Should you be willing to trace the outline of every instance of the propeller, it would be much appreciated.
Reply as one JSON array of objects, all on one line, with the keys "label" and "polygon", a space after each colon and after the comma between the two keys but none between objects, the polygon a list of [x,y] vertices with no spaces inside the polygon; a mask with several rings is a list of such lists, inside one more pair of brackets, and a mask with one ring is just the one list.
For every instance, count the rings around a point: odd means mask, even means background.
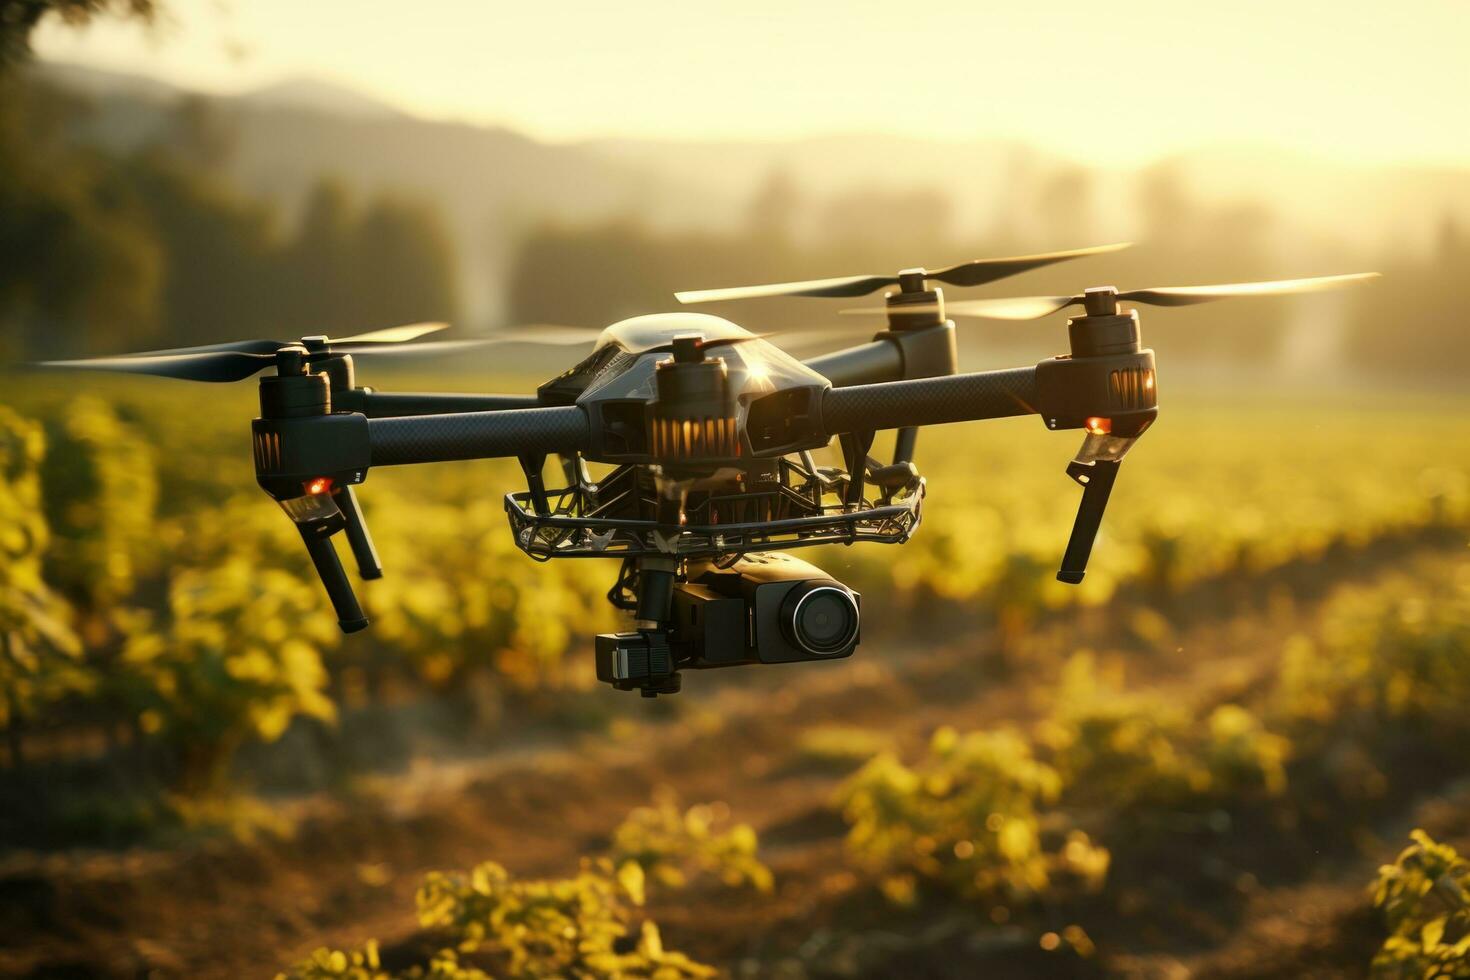
[{"label": "propeller", "polygon": [[[320,338],[329,346],[350,343],[403,343],[448,328],[449,324],[442,322],[424,322],[380,329],[343,338]],[[150,357],[213,352],[236,352],[274,354],[276,350],[296,342],[262,339],[231,342],[182,348],[146,351],[122,356]]]},{"label": "propeller", "polygon": [[995,259],[979,259],[961,263],[939,270],[911,269],[892,275],[866,275],[764,285],[676,292],[675,296],[681,303],[688,304],[774,296],[850,297],[866,295],[886,286],[915,283],[917,290],[922,290],[924,281],[931,280],[957,286],[977,286],[1058,262],[1117,251],[1129,247],[1130,243],[1118,243],[1096,247]]},{"label": "propeller", "polygon": [[[253,340],[230,343],[84,359],[39,362],[37,366],[54,369],[89,370],[139,374],[207,382],[231,382],[243,380],[275,365],[277,350],[294,345],[291,341]],[[422,323],[384,329],[341,339],[304,337],[308,361],[346,354],[375,358],[429,356],[505,343],[531,343],[550,346],[567,346],[593,342],[600,334],[599,330],[554,326],[526,327],[501,331],[491,336],[458,340],[413,342],[414,338],[446,328],[447,324]]]},{"label": "propeller", "polygon": [[[1089,315],[1113,315],[1120,301],[1167,307],[1194,305],[1227,298],[1309,293],[1333,289],[1379,277],[1379,273],[1359,273],[1322,277],[1206,286],[1156,287],[1119,292],[1113,287],[1102,287],[1086,290],[1083,294],[1067,296],[1044,296],[970,300],[944,304],[947,315],[1005,320],[1025,320],[1041,318],[1073,305],[1083,305]],[[842,314],[880,314],[889,312],[883,308],[842,310]]]}]

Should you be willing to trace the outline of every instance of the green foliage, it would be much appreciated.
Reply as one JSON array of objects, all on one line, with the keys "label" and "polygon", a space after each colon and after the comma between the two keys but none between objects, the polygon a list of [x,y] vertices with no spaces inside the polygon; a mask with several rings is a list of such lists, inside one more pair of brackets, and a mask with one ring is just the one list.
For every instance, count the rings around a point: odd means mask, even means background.
[{"label": "green foliage", "polygon": [[[269,207],[242,197],[235,189],[208,176],[208,167],[177,154],[151,148],[117,167],[117,177],[142,216],[142,228],[159,251],[161,260],[160,288],[153,326],[159,340],[149,346],[161,347],[254,336],[273,336],[289,314],[291,293],[283,289],[282,242],[275,214]],[[204,125],[208,111],[194,106],[190,111],[204,118],[179,120],[195,128]]]},{"label": "green foliage", "polygon": [[458,299],[454,273],[454,246],[440,212],[424,202],[403,197],[387,196],[372,201],[363,214],[353,255],[355,266],[352,282],[355,299],[361,312],[356,322],[391,324],[421,320],[453,319],[458,313]]},{"label": "green foliage", "polygon": [[48,425],[48,450],[42,470],[44,512],[51,530],[51,542],[46,554],[46,578],[84,609],[93,612],[105,610],[130,593],[149,552],[157,494],[152,447],[105,402],[90,396],[71,400]]},{"label": "green foliage", "polygon": [[0,703],[0,728],[9,729],[66,694],[88,689],[91,679],[79,659],[80,647],[69,625],[70,613],[42,578],[42,559],[48,544],[48,529],[42,508],[40,470],[46,444],[41,428],[0,405],[0,688],[5,694]]},{"label": "green foliage", "polygon": [[355,950],[336,950],[323,947],[316,950],[304,960],[294,965],[290,970],[277,974],[276,980],[391,980],[391,975],[380,968],[377,943],[370,941],[363,948]]},{"label": "green foliage", "polygon": [[944,727],[934,734],[927,755],[911,768],[890,753],[877,756],[842,786],[837,797],[850,828],[846,846],[859,864],[883,875],[886,893],[898,900],[912,900],[916,876],[940,885],[964,897],[991,902],[1024,902],[1047,890],[1059,873],[1099,884],[1106,872],[1108,853],[1074,832],[1060,852],[1050,853],[1043,846],[1038,812],[1057,797],[1062,783],[1057,771],[1033,758],[1029,745],[1019,734],[1007,731],[961,734]]},{"label": "green foliage", "polygon": [[1100,676],[1091,654],[1076,654],[1066,666],[1058,686],[1055,709],[1042,726],[1040,736],[1065,783],[1069,798],[1121,806],[1179,807],[1283,792],[1286,782],[1284,763],[1291,745],[1286,738],[1266,731],[1260,721],[1245,708],[1229,704],[1216,707],[1201,726],[1185,706],[1123,691],[1117,680]]},{"label": "green foliage", "polygon": [[321,652],[338,642],[332,621],[321,616],[317,596],[302,579],[277,569],[262,569],[240,555],[215,566],[180,571],[170,584],[167,623],[157,627],[146,612],[124,617],[127,639],[121,659],[124,685],[135,702],[144,731],[163,735],[182,751],[191,776],[213,782],[235,748],[250,736],[272,741],[298,713],[329,721],[335,717],[334,705],[324,694],[326,675]]},{"label": "green foliage", "polygon": [[464,953],[489,945],[506,956],[508,977],[630,978],[647,977],[662,980],[713,976],[715,972],[677,952],[664,950],[656,926],[645,921],[632,951],[620,952],[630,932],[633,906],[642,904],[642,874],[632,862],[615,871],[606,860],[586,863],[578,875],[570,879],[518,881],[493,861],[482,864],[466,874],[431,873],[418,893],[419,919],[424,928],[446,928]]},{"label": "green foliage", "polygon": [[[30,76],[6,76],[0,64],[0,237],[0,321],[4,352],[11,357],[71,356],[147,346],[157,348],[291,332],[343,334],[404,321],[454,318],[458,311],[454,245],[440,212],[424,203],[393,195],[374,198],[361,207],[335,184],[316,195],[297,234],[288,234],[277,207],[248,197],[217,176],[229,164],[229,135],[217,112],[200,100],[185,100],[164,123],[153,142],[126,153],[103,153],[85,144],[87,99],[58,92]],[[88,1],[68,5],[78,9],[103,5]],[[22,4],[39,12],[47,4]]]},{"label": "green foliage", "polygon": [[1391,934],[1372,960],[1373,977],[1397,980],[1470,977],[1470,867],[1453,848],[1436,842],[1420,829],[1411,834],[1413,843],[1402,852],[1394,864],[1381,867],[1374,889],[1373,902],[1382,911]]},{"label": "green foliage", "polygon": [[796,741],[797,756],[803,762],[827,769],[848,772],[859,767],[874,756],[893,748],[893,739],[885,733],[860,727],[837,725],[818,725],[802,730]]},{"label": "green foliage", "polygon": [[[536,564],[525,558],[515,547],[507,530],[503,506],[498,499],[466,499],[453,484],[439,489],[452,499],[435,499],[428,494],[400,495],[385,487],[364,494],[366,512],[384,553],[396,556],[400,572],[374,584],[365,597],[369,614],[374,620],[374,635],[403,652],[429,682],[445,686],[472,670],[489,668],[508,685],[527,692],[567,686],[572,676],[562,658],[565,651],[588,631],[610,627],[616,620],[603,596],[607,585],[597,573],[607,571],[575,562]],[[518,479],[506,468],[496,472],[506,480]]]},{"label": "green foliage", "polygon": [[106,322],[114,343],[142,336],[155,313],[162,273],[162,255],[146,230],[146,217],[118,186],[118,176],[89,154],[79,153],[68,140],[66,128],[81,111],[75,100],[32,85],[5,72],[3,48],[9,25],[0,11],[0,213],[6,216],[0,224],[0,322],[5,328],[0,348],[12,356],[90,347],[89,327]]},{"label": "green foliage", "polygon": [[491,975],[475,967],[461,964],[457,951],[444,948],[431,956],[427,965],[411,967],[401,974],[401,980],[492,980]]},{"label": "green foliage", "polygon": [[339,335],[353,333],[368,327],[435,319],[451,320],[458,314],[458,287],[454,274],[454,245],[440,212],[423,202],[390,195],[363,204],[339,181],[325,179],[318,182],[308,197],[297,237],[285,247],[280,291],[287,298],[286,319],[317,331]]},{"label": "green foliage", "polygon": [[696,805],[682,811],[672,793],[661,793],[652,806],[636,808],[613,833],[611,856],[613,863],[620,868],[630,861],[659,883],[672,888],[684,887],[690,870],[716,875],[729,887],[748,885],[763,893],[771,892],[773,885],[771,871],[757,858],[758,840],[755,831],[747,824],[737,824],[721,832],[715,828],[728,817],[728,808],[722,804]]},{"label": "green foliage", "polygon": [[1399,579],[1385,586],[1347,590],[1326,609],[1318,638],[1297,637],[1290,647],[1282,671],[1278,705],[1287,716],[1318,722],[1338,718],[1373,726],[1388,724],[1428,726],[1463,731],[1466,720],[1465,706],[1470,695],[1470,581],[1462,576],[1444,581],[1424,581],[1418,577]]},{"label": "green foliage", "polygon": [[[657,883],[670,888],[682,887],[691,868],[716,873],[731,887],[747,883],[769,892],[771,874],[755,857],[755,834],[743,824],[719,835],[710,828],[727,816],[722,805],[696,806],[682,813],[671,797],[663,796],[651,807],[636,809],[615,832],[611,856],[584,861],[577,875],[566,879],[520,880],[496,862],[485,862],[466,872],[433,872],[426,877],[416,896],[420,926],[453,942],[422,964],[396,974],[397,980],[487,980],[488,974],[461,961],[461,954],[497,964],[496,976],[511,978],[606,978],[610,980],[690,980],[715,976],[717,971],[678,952],[665,949],[656,923],[637,915],[646,898],[646,867]],[[380,966],[375,943],[356,950],[319,949],[277,980],[391,980]]]}]

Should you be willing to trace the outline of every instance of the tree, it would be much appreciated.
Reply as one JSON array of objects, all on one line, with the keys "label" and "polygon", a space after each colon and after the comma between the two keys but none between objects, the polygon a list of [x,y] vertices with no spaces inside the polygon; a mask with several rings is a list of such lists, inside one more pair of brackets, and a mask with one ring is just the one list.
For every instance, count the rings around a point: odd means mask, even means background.
[{"label": "tree", "polygon": [[296,234],[286,250],[281,278],[286,319],[283,329],[305,335],[315,333],[351,333],[354,329],[344,308],[349,304],[352,288],[350,260],[358,217],[350,192],[341,181],[325,177],[316,183],[307,199]]},{"label": "tree", "polygon": [[83,25],[100,13],[113,13],[151,21],[159,8],[156,0],[0,0],[0,74],[29,57],[31,34],[45,16],[53,13],[70,25]]},{"label": "tree", "polygon": [[453,319],[457,313],[458,299],[454,273],[454,250],[450,235],[438,211],[426,204],[389,196],[380,198],[369,207],[356,231],[350,296],[344,306],[354,321],[348,330],[422,320]]},{"label": "tree", "polygon": [[77,101],[14,77],[0,77],[0,231],[0,317],[12,355],[64,354],[147,335],[157,324],[163,257],[124,178],[105,161],[68,143],[64,129],[81,109]]}]

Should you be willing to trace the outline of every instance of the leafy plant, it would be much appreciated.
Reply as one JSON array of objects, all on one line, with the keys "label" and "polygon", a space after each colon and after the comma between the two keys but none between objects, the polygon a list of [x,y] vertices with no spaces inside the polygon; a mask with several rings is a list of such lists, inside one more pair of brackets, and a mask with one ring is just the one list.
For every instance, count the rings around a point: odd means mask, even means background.
[{"label": "leafy plant", "polygon": [[609,861],[586,862],[578,875],[569,879],[518,881],[495,862],[485,862],[467,873],[430,873],[418,894],[419,920],[425,928],[445,927],[463,953],[490,946],[505,956],[509,977],[631,978],[648,976],[660,980],[713,976],[715,971],[677,952],[664,949],[656,925],[645,920],[631,949],[626,941],[631,935],[632,907],[644,903],[644,880],[640,865],[630,861],[615,870]]},{"label": "leafy plant", "polygon": [[715,827],[729,816],[724,804],[696,805],[682,811],[673,793],[661,793],[652,806],[636,808],[612,835],[611,860],[620,868],[631,862],[656,881],[670,888],[684,887],[689,871],[718,875],[723,883],[734,888],[746,884],[765,894],[773,889],[771,870],[757,858],[758,836],[748,824],[737,824],[721,832]]},{"label": "leafy plant", "polygon": [[1105,801],[1112,806],[1180,807],[1258,794],[1274,795],[1284,791],[1286,781],[1284,763],[1291,746],[1286,738],[1268,731],[1249,710],[1231,703],[1214,708],[1202,726],[1182,706],[1123,690],[1120,677],[1103,677],[1090,653],[1080,653],[1068,661],[1058,686],[1053,712],[1041,727],[1040,737],[1067,788],[1068,797],[1083,801]]},{"label": "leafy plant", "polygon": [[1080,877],[1090,884],[1100,883],[1106,872],[1107,853],[1076,831],[1058,853],[1043,848],[1038,813],[1060,793],[1061,779],[1055,770],[1033,758],[1028,743],[1012,731],[961,733],[943,727],[933,735],[926,756],[911,768],[889,752],[877,756],[842,786],[837,797],[850,828],[846,846],[858,863],[882,875],[885,892],[898,901],[913,900],[917,880],[931,881],[962,896],[994,902],[1025,901],[1047,890],[1059,874]]},{"label": "leafy plant", "polygon": [[324,947],[319,948],[287,971],[277,974],[276,980],[391,980],[390,974],[380,968],[377,943],[370,940],[363,948],[354,950],[337,950]]},{"label": "leafy plant", "polygon": [[893,739],[885,733],[873,729],[840,725],[817,725],[803,730],[796,740],[796,754],[802,762],[817,767],[843,772],[851,772],[882,752],[892,750]]},{"label": "leafy plant", "polygon": [[124,618],[126,639],[120,663],[123,685],[138,711],[143,732],[166,739],[178,754],[187,786],[217,786],[234,751],[248,738],[276,739],[295,715],[306,715],[330,722],[335,716],[335,707],[324,691],[326,673],[321,652],[337,642],[334,624],[320,613],[316,591],[300,578],[275,569],[261,569],[241,557],[231,557],[215,567],[180,570],[169,587],[169,616],[162,625],[141,611]]},{"label": "leafy plant", "polygon": [[42,578],[42,560],[50,534],[42,511],[40,469],[46,445],[41,428],[0,405],[0,692],[0,725],[9,736],[13,764],[21,760],[21,741],[18,725],[64,695],[90,690],[93,679],[80,659],[80,646],[70,627],[70,611]]},{"label": "leafy plant", "polygon": [[1391,933],[1371,962],[1375,978],[1470,978],[1470,866],[1452,847],[1436,842],[1421,829],[1411,833],[1412,842],[1392,864],[1381,868],[1374,887],[1373,902],[1383,913]]},{"label": "leafy plant", "polygon": [[52,532],[45,558],[46,579],[90,613],[107,609],[132,592],[141,566],[147,563],[157,494],[151,447],[132,427],[124,423],[106,401],[90,396],[75,399],[46,424],[48,449],[42,468],[44,514]]},{"label": "leafy plant", "polygon": [[1465,728],[1465,702],[1470,699],[1470,660],[1464,653],[1470,646],[1470,585],[1464,580],[1424,581],[1416,577],[1369,589],[1354,589],[1341,594],[1326,610],[1319,640],[1296,637],[1285,660],[1280,688],[1280,707],[1286,715],[1318,722],[1335,718],[1357,719],[1370,727],[1385,724],[1429,726],[1446,725],[1459,732]]}]

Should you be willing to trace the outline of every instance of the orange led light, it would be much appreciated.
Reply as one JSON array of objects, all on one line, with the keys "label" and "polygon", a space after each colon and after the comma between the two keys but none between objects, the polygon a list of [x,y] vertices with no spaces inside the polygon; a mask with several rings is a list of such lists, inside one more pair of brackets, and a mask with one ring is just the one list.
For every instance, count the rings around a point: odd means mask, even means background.
[{"label": "orange led light", "polygon": [[1086,419],[1085,426],[1086,430],[1093,435],[1105,435],[1111,433],[1111,419],[1099,417],[1090,417]]},{"label": "orange led light", "polygon": [[325,477],[319,477],[308,482],[305,486],[306,493],[309,495],[319,495],[330,492],[332,488],[332,479]]}]

